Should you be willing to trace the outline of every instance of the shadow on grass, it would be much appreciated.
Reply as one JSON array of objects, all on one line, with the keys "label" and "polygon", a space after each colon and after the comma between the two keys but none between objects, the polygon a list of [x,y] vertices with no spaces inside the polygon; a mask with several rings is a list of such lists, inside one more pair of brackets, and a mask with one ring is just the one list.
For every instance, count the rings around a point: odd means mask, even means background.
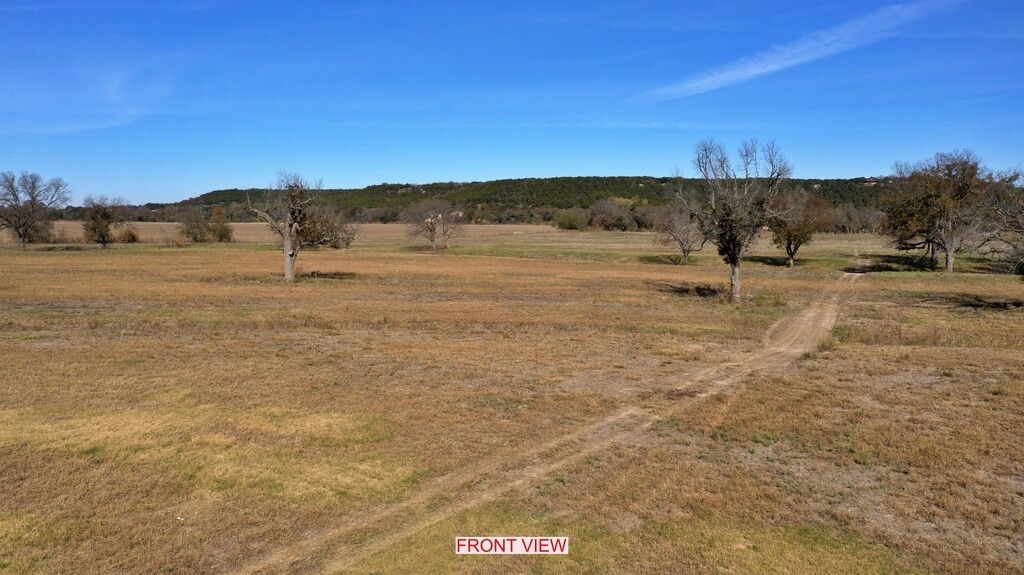
[{"label": "shadow on grass", "polygon": [[[942,272],[943,268],[941,260],[939,265],[935,265],[926,257],[918,255],[910,255],[874,254],[862,256],[864,263],[854,266],[848,266],[841,270],[850,273],[863,273],[880,272],[931,271]],[[988,258],[978,257],[962,257],[957,259],[955,271],[961,273],[984,274],[1005,274],[1012,273],[1013,269],[1011,265],[1006,262]]]},{"label": "shadow on grass", "polygon": [[[788,258],[784,256],[745,256],[741,259],[745,262],[754,262],[771,266],[786,267],[788,264]],[[799,260],[796,265],[800,265]]]},{"label": "shadow on grass", "polygon": [[74,245],[49,245],[37,248],[30,248],[36,251],[42,251],[46,252],[57,251],[83,251],[97,249],[102,249],[99,245],[94,246]]},{"label": "shadow on grass", "polygon": [[297,277],[303,279],[317,279],[340,280],[352,279],[356,277],[356,274],[352,272],[329,272],[311,271],[305,273],[297,274]]},{"label": "shadow on grass", "polygon": [[688,283],[674,284],[666,282],[650,282],[654,287],[663,293],[685,297],[689,297],[716,298],[724,295],[728,292],[728,288],[724,286],[712,286],[708,284],[694,284]]},{"label": "shadow on grass", "polygon": [[[637,259],[642,263],[669,265],[685,265],[683,255],[641,255]],[[688,263],[693,263],[693,259]]]},{"label": "shadow on grass", "polygon": [[414,244],[412,245],[402,246],[398,251],[409,253],[440,254],[448,252],[452,254],[458,246],[450,245],[443,247],[438,246],[434,251],[429,245]]},{"label": "shadow on grass", "polygon": [[842,271],[849,273],[863,273],[909,271],[931,271],[935,269],[930,260],[925,257],[910,255],[872,254],[861,257],[864,262],[858,265],[845,267]]},{"label": "shadow on grass", "polygon": [[919,303],[980,310],[993,310],[1002,311],[1020,309],[1024,308],[1024,300],[1014,299],[987,298],[976,294],[949,293],[947,294],[931,294],[920,297]]},{"label": "shadow on grass", "polygon": [[1014,265],[1010,262],[981,257],[964,257],[957,260],[956,271],[967,273],[994,274],[1012,274],[1014,271]]}]

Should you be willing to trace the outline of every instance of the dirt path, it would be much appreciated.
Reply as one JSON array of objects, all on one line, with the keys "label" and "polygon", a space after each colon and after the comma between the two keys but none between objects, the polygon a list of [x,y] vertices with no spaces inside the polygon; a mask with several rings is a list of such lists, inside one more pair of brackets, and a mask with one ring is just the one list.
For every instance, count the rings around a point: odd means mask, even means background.
[{"label": "dirt path", "polygon": [[678,411],[681,401],[693,402],[721,393],[752,372],[779,368],[816,349],[834,325],[840,293],[850,288],[859,274],[845,274],[842,278],[807,308],[783,320],[770,330],[761,349],[739,357],[734,361],[688,374],[664,395],[646,402],[644,407],[633,407],[620,411],[575,432],[524,452],[513,460],[491,459],[438,478],[428,483],[409,499],[374,511],[350,517],[345,524],[322,532],[279,550],[235,572],[239,575],[259,573],[332,573],[346,568],[375,553],[385,550],[408,537],[468,509],[497,499],[508,492],[535,484],[538,480],[586,458],[630,437],[643,434],[653,423]]}]

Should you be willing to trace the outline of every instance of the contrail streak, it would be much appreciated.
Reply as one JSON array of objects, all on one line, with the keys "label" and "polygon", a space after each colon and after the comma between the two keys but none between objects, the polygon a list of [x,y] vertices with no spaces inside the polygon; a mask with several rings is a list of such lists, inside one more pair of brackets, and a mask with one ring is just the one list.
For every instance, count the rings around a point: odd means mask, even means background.
[{"label": "contrail streak", "polygon": [[655,102],[680,98],[707,92],[854,49],[880,40],[892,35],[896,29],[905,24],[918,19],[940,8],[961,0],[925,0],[917,2],[891,5],[834,27],[815,32],[790,44],[773,47],[763,52],[710,71],[696,75],[681,82],[653,90],[643,98],[648,101]]}]

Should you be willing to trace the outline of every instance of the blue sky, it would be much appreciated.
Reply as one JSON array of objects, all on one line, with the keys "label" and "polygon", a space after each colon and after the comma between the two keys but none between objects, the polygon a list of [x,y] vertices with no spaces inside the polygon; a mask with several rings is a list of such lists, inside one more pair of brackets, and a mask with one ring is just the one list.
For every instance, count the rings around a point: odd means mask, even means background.
[{"label": "blue sky", "polygon": [[710,135],[732,148],[746,138],[776,139],[795,167],[795,177],[854,177],[888,173],[894,161],[918,161],[941,151],[970,147],[995,168],[1024,167],[1024,8],[1017,1],[924,0],[905,2],[740,1],[728,2],[635,1],[395,2],[249,2],[241,0],[120,1],[0,0],[0,170],[31,171],[68,180],[76,202],[88,194],[118,195],[135,202],[181,200],[216,188],[264,186],[283,168],[324,182],[326,187],[356,187],[383,182],[469,181],[504,178],[591,175],[669,175],[677,168],[691,177],[694,143]]}]

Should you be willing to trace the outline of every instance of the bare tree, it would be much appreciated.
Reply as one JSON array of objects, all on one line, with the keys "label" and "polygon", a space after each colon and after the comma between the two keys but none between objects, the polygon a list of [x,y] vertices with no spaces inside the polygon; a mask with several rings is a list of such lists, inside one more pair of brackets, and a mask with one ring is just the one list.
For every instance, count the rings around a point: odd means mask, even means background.
[{"label": "bare tree", "polygon": [[113,228],[128,225],[125,209],[126,201],[121,198],[110,198],[103,196],[94,197],[89,195],[84,201],[86,210],[83,228],[87,241],[98,243],[105,249],[115,238]]},{"label": "bare tree", "polygon": [[773,216],[769,220],[768,226],[772,233],[772,242],[787,254],[787,263],[790,268],[795,267],[795,257],[801,247],[811,242],[813,236],[829,223],[832,215],[828,202],[821,197],[802,190],[778,195],[772,205]]},{"label": "bare tree", "polygon": [[702,250],[707,241],[698,216],[700,205],[692,191],[685,188],[684,181],[678,171],[674,177],[672,188],[672,198],[655,225],[656,230],[662,233],[662,244],[667,245],[674,245],[682,252],[682,264],[689,264],[690,253]]},{"label": "bare tree", "polygon": [[0,172],[0,229],[9,228],[19,241],[22,249],[26,249],[26,244],[45,230],[50,221],[54,210],[64,207],[69,201],[69,186],[62,178],[53,178],[44,183],[38,173],[22,172],[17,178],[13,172]]},{"label": "bare tree", "polygon": [[282,171],[279,175],[277,186],[266,193],[263,209],[254,208],[249,200],[249,210],[264,221],[281,238],[285,282],[293,282],[295,278],[295,262],[301,248],[325,246],[338,249],[349,247],[356,234],[356,228],[345,222],[337,213],[316,204],[318,197],[317,193],[322,187],[321,181],[312,185],[297,174]]},{"label": "bare tree", "polygon": [[923,249],[936,264],[941,251],[945,254],[945,271],[953,272],[956,253],[975,250],[997,232],[999,225],[991,210],[992,196],[1004,176],[987,169],[973,152],[965,150],[936,154],[932,160],[912,165],[896,164],[891,185],[884,199],[886,215],[886,232],[892,237],[897,248],[904,250]]},{"label": "bare tree", "polygon": [[688,265],[691,253],[701,251],[708,240],[703,233],[700,222],[694,209],[688,204],[675,205],[666,209],[662,217],[656,225],[658,231],[662,232],[662,244],[675,246],[682,253],[682,259],[677,261]]},{"label": "bare tree", "polygon": [[708,186],[707,204],[697,213],[704,235],[717,249],[719,254],[732,270],[730,278],[732,299],[735,303],[741,300],[740,264],[742,255],[752,243],[763,226],[767,224],[772,214],[771,206],[783,180],[790,176],[792,168],[774,141],[760,146],[756,140],[748,140],[740,146],[736,166],[732,163],[724,147],[709,138],[697,144],[694,163]]},{"label": "bare tree", "polygon": [[408,235],[413,238],[422,237],[430,243],[432,251],[446,248],[449,240],[461,230],[461,223],[464,218],[464,212],[455,208],[446,201],[438,199],[426,199],[402,211],[401,219],[406,222]]}]

